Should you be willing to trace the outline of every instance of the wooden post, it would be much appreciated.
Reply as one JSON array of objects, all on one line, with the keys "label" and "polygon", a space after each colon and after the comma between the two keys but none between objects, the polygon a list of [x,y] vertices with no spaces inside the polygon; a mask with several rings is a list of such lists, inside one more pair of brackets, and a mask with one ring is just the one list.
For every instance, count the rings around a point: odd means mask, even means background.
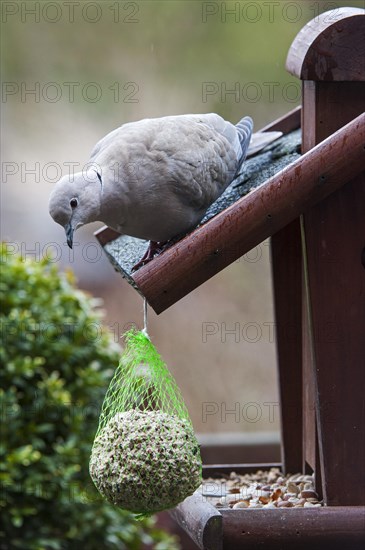
[{"label": "wooden post", "polygon": [[[302,245],[304,258],[303,305],[303,352],[304,460],[321,478],[321,488],[326,505],[365,505],[365,481],[364,477],[365,451],[364,389],[365,359],[365,273],[362,261],[365,242],[365,182],[363,173],[307,211],[302,218]],[[302,125],[302,149],[304,154],[365,110],[365,11],[357,8],[342,8],[323,14],[306,25],[295,38],[287,57],[287,70],[303,80]],[[323,182],[328,174],[323,173]]]},{"label": "wooden post", "polygon": [[[270,240],[272,283],[275,315],[277,359],[279,364],[278,375],[280,403],[281,447],[281,457],[282,469],[285,473],[301,471],[303,459],[302,438],[303,440],[302,427],[303,422],[301,398],[302,394],[302,357],[301,334],[301,245],[299,219],[295,220],[273,235]],[[286,132],[287,117],[274,123],[265,127],[263,131],[277,130]],[[300,121],[296,120],[296,127],[300,127]],[[299,108],[295,113],[299,115]]]},{"label": "wooden post", "polygon": [[300,228],[299,220],[297,219],[271,237],[271,263],[275,317],[278,370],[281,422],[281,457],[284,474],[302,471],[303,455],[302,441],[303,437],[302,396],[302,354],[301,325],[302,309],[301,296],[302,276]]}]

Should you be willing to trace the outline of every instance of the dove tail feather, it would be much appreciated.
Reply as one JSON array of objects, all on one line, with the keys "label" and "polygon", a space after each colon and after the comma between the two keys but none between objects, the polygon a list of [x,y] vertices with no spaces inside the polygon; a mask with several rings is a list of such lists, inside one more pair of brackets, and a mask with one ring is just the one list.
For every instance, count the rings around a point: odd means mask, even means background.
[{"label": "dove tail feather", "polygon": [[251,138],[253,129],[253,121],[250,116],[246,116],[240,120],[236,125],[237,132],[239,139],[241,147],[241,154],[239,158],[239,163],[238,170],[239,170],[246,157]]}]

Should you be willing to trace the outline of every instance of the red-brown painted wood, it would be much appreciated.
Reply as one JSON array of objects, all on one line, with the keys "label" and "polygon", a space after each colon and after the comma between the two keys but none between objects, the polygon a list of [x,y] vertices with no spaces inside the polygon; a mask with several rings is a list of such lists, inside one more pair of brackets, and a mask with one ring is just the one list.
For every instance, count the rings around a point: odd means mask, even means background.
[{"label": "red-brown painted wood", "polygon": [[[305,215],[305,221],[313,331],[312,337],[315,354],[315,365],[307,365],[307,385],[311,387],[316,401],[319,438],[319,450],[324,498],[329,505],[340,505],[363,504],[365,500],[364,464],[365,460],[364,437],[359,434],[364,434],[363,398],[365,355],[363,332],[365,325],[365,273],[361,263],[361,253],[364,245],[365,227],[365,178],[361,176],[353,182],[326,199]],[[335,112],[328,108],[339,87],[326,83],[312,83],[304,88],[304,99],[315,103],[315,111],[321,115],[315,122],[303,121],[304,129],[310,124],[312,129],[306,134],[319,143],[335,126],[345,122],[350,110],[350,116],[365,109],[365,99],[361,102],[358,88],[351,83],[341,85],[349,87],[347,95],[348,110],[345,104]],[[308,463],[317,471],[319,465],[315,463],[315,432],[312,398],[305,400],[307,424],[306,442]],[[303,142],[305,147],[312,144]]]},{"label": "red-brown painted wood", "polygon": [[286,68],[292,74],[305,81],[343,81],[364,80],[365,48],[365,10],[358,8],[342,7],[321,14],[307,23],[298,34],[292,44],[287,57]]},{"label": "red-brown painted wood", "polygon": [[360,259],[365,243],[365,178],[361,177],[321,203],[305,216],[306,239],[308,247],[309,287],[312,310],[313,341],[315,352],[315,363],[318,431],[320,444],[319,448],[324,498],[328,505],[353,505],[365,503],[365,479],[364,475],[365,453],[364,391],[365,383],[365,271]]},{"label": "red-brown painted wood", "polygon": [[279,118],[272,122],[268,124],[260,130],[261,132],[270,131],[281,131],[284,135],[289,133],[299,128],[301,123],[301,106],[298,106],[291,111]]},{"label": "red-brown painted wood", "polygon": [[[323,496],[327,505],[365,505],[365,442],[363,434],[365,429],[363,388],[365,380],[365,272],[361,263],[361,255],[365,245],[365,182],[363,173],[307,211],[304,216],[304,241],[306,246],[307,282],[303,289],[303,407],[304,429],[304,460],[316,473],[317,489]],[[313,22],[309,26],[312,30],[306,34],[306,46],[303,40],[304,28],[293,43],[288,56],[287,66],[293,73],[303,77],[302,152],[309,151],[338,129],[365,110],[365,11],[345,7],[340,19],[329,28],[321,18],[313,38]]]},{"label": "red-brown painted wood", "polygon": [[267,471],[273,468],[277,468],[281,469],[282,465],[281,463],[245,463],[223,464],[219,464],[203,465],[203,478],[224,476],[228,476],[232,472],[243,474],[256,472],[259,470]]},{"label": "red-brown painted wood", "polygon": [[324,550],[343,550],[347,548],[353,550],[362,550],[365,542],[364,527],[365,507],[324,507],[313,509],[259,510],[235,510],[221,509],[224,529],[223,540],[223,550],[253,550],[257,549],[278,550],[306,550],[310,548]]},{"label": "red-brown painted wood", "polygon": [[301,320],[302,308],[301,295],[302,273],[300,228],[298,218],[271,237],[271,260],[275,316],[279,387],[280,394],[281,430],[282,447],[281,451],[284,473],[302,471],[303,454],[302,449],[303,434],[302,405],[301,401],[302,391],[302,347]]},{"label": "red-brown painted wood", "polygon": [[117,232],[111,228],[107,226],[104,226],[98,230],[94,232],[94,235],[102,246],[103,246],[109,242],[119,237],[120,233]]},{"label": "red-brown painted wood", "polygon": [[222,517],[218,510],[209,503],[207,499],[198,494],[194,494],[187,498],[180,504],[169,512],[175,521],[187,532],[198,547],[203,550],[223,550],[223,532]]}]

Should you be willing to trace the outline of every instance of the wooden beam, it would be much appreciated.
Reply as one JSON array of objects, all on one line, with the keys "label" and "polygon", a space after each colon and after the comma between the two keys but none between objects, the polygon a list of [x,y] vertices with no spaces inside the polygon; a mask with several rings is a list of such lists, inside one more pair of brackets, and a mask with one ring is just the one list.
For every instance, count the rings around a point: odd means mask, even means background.
[{"label": "wooden beam", "polygon": [[223,530],[222,521],[222,517],[218,510],[209,503],[200,494],[194,494],[188,497],[180,504],[175,508],[168,512],[173,518],[189,535],[201,550],[222,550]]},{"label": "wooden beam", "polygon": [[[252,443],[244,445],[242,444],[236,444],[236,445],[228,443],[220,445],[214,445],[214,443],[207,445],[202,445],[200,449],[202,460],[205,465],[210,465],[218,462],[228,464],[233,462],[242,458],[250,462],[279,462],[280,458],[280,444],[275,442],[269,443],[256,444]],[[283,466],[280,462],[280,468]]]},{"label": "wooden beam", "polygon": [[[301,309],[301,289],[302,279],[301,246],[299,220],[298,218],[276,233],[270,238],[271,264],[276,334],[276,349],[278,365],[278,377],[280,400],[281,453],[282,469],[285,473],[302,471],[303,453],[302,406],[301,408],[302,382]],[[283,117],[264,127],[262,131],[278,130],[285,134],[301,126],[302,107],[299,106]]]},{"label": "wooden beam", "polygon": [[281,131],[284,135],[289,133],[301,127],[301,106],[298,106],[288,113],[276,120],[262,128],[259,132],[274,131]]},{"label": "wooden beam", "polygon": [[315,359],[313,367],[317,420],[323,489],[323,495],[328,505],[359,505],[365,503],[365,477],[364,472],[365,456],[364,423],[365,351],[364,329],[365,325],[365,280],[364,267],[361,263],[361,254],[364,248],[365,224],[364,206],[365,202],[365,177],[360,176],[307,213],[305,217],[305,228],[308,260],[309,280],[308,298],[311,305],[311,335]]},{"label": "wooden beam", "polygon": [[365,114],[362,114],[256,189],[213,218],[140,269],[132,277],[141,293],[156,312],[160,313],[258,244],[298,217],[302,213],[326,197],[358,174],[364,167]]},{"label": "wooden beam", "polygon": [[364,521],[365,507],[324,507],[312,509],[308,508],[267,510],[263,509],[255,510],[242,510],[220,509],[224,524],[223,546],[224,550],[266,549],[271,550],[306,550],[310,548],[325,550],[342,550],[346,548],[353,550],[362,550],[364,546]]},{"label": "wooden beam", "polygon": [[[282,469],[284,473],[302,471],[303,453],[302,406],[301,408],[302,382],[301,309],[301,246],[299,220],[298,218],[276,233],[270,238],[271,264],[276,334],[276,348],[278,367],[278,377],[280,400],[281,453]],[[284,117],[265,127],[262,131],[278,130],[286,133],[300,127],[302,110],[300,105]]]},{"label": "wooden beam", "polygon": [[[308,272],[308,284],[306,290],[306,301],[310,307],[310,315],[305,324],[307,334],[306,345],[313,349],[310,357],[305,358],[306,385],[311,389],[304,396],[304,411],[306,438],[305,453],[307,461],[317,474],[321,473],[323,496],[327,505],[365,505],[365,479],[364,470],[365,456],[364,423],[365,347],[364,333],[365,321],[365,280],[364,267],[361,262],[361,254],[364,248],[365,224],[365,182],[364,161],[362,173],[304,214],[304,224]],[[311,82],[304,81],[303,86],[303,97],[309,116],[303,117],[303,149],[309,150],[353,117],[365,110],[365,82]],[[316,406],[316,416],[313,409],[313,400]]]},{"label": "wooden beam", "polygon": [[268,471],[272,468],[277,468],[281,470],[282,466],[281,462],[276,462],[264,463],[256,462],[254,463],[247,463],[213,464],[203,465],[203,478],[205,479],[211,477],[228,477],[233,472],[240,474],[244,474],[257,472],[259,470]]},{"label": "wooden beam", "polygon": [[[364,173],[336,191],[302,215],[301,231],[303,264],[302,323],[303,390],[303,467],[305,471],[312,469],[315,473],[316,489],[327,505],[359,505],[365,503],[364,463],[365,459],[364,438],[358,435],[364,433],[363,398],[365,346],[362,331],[365,324],[364,275],[360,260],[364,242],[365,228],[364,205]],[[307,152],[365,111],[365,9],[345,7],[323,13],[311,21],[298,33],[289,50],[286,66],[291,73],[303,80],[302,139],[302,153]]]},{"label": "wooden beam", "polygon": [[119,237],[120,237],[120,233],[117,232],[111,228],[107,226],[103,226],[103,227],[94,232],[94,235],[102,246],[103,246],[109,242]]},{"label": "wooden beam", "polygon": [[302,315],[301,298],[302,272],[301,241],[299,219],[295,220],[271,237],[271,261],[273,289],[276,335],[276,344],[280,400],[281,426],[281,455],[284,473],[302,472],[303,454],[302,404],[302,326],[301,319]]}]

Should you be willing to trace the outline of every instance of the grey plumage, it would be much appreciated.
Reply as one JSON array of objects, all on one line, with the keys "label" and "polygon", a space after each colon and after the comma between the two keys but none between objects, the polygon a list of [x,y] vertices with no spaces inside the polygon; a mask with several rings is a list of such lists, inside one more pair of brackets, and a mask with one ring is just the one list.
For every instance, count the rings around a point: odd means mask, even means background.
[{"label": "grey plumage", "polygon": [[[235,126],[216,114],[184,115],[142,120],[137,122],[125,124],[107,135],[96,144],[90,158],[91,165],[87,172],[63,177],[56,185],[51,195],[49,207],[51,217],[65,228],[69,245],[72,246],[73,231],[82,225],[95,221],[101,221],[123,234],[158,242],[167,241],[194,228],[202,219],[209,206],[219,197],[240,171],[249,149],[253,125],[251,117],[245,117]],[[264,145],[277,138],[281,133],[266,133]]]}]

